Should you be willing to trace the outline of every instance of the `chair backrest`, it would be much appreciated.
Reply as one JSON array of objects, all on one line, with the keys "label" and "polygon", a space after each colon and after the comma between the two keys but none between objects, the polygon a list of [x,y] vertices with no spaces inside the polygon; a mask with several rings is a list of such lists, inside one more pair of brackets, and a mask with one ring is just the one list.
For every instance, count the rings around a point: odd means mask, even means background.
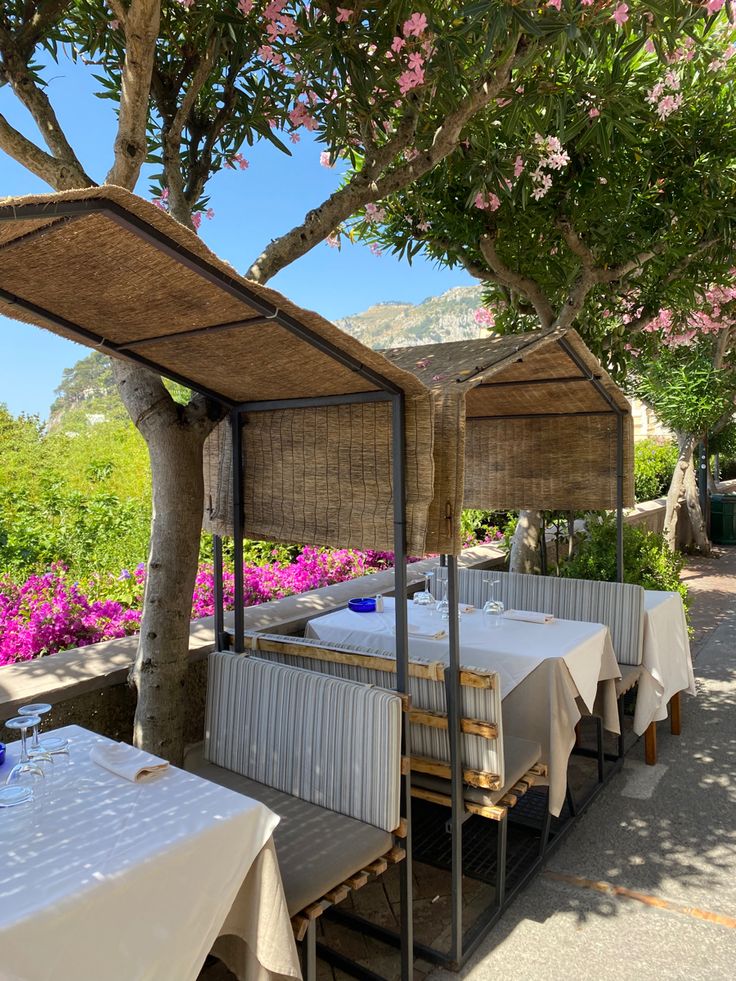
[{"label": "chair backrest", "polygon": [[[549,613],[559,618],[604,624],[609,627],[615,653],[619,663],[634,666],[641,664],[643,648],[644,612],[645,589],[638,585],[472,569],[459,569],[458,574],[459,601],[481,607],[491,595],[491,587],[487,580],[499,580],[499,585],[493,591],[493,596],[499,598],[507,609],[518,609]],[[438,568],[436,577],[441,584],[446,582],[447,568]]]},{"label": "chair backrest", "polygon": [[400,824],[401,742],[402,699],[394,692],[248,656],[217,652],[210,654],[204,754],[209,761],[291,795],[393,832]]},{"label": "chair backrest", "polygon": [[[467,783],[492,789],[503,785],[505,776],[500,687],[497,673],[465,667],[461,672],[461,755]],[[246,635],[257,656],[297,667],[387,688],[395,686],[397,665],[393,656],[381,651],[299,637],[250,632]],[[443,775],[449,774],[450,753],[447,723],[447,704],[445,674],[447,667],[443,662],[412,658],[409,665],[410,723],[410,744],[413,770],[428,772],[431,760],[439,764]]]}]

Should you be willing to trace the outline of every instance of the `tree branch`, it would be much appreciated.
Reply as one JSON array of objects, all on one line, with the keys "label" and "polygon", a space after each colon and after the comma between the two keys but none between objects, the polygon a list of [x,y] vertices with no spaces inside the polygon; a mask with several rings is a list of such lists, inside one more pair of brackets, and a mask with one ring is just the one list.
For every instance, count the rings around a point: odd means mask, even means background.
[{"label": "tree branch", "polygon": [[6,118],[0,114],[0,149],[42,180],[55,190],[65,190],[95,185],[93,181],[82,171],[47,153],[9,124]]},{"label": "tree branch", "polygon": [[550,301],[537,281],[513,270],[503,261],[496,251],[494,238],[492,234],[482,236],[479,243],[481,252],[489,267],[498,278],[502,284],[525,296],[533,306],[543,328],[550,328],[555,322],[555,313]]},{"label": "tree branch", "polygon": [[121,92],[118,128],[114,146],[114,161],[105,181],[133,190],[147,153],[147,126],[152,74],[160,20],[160,0],[131,0],[125,20],[126,53],[121,78]]},{"label": "tree branch", "polygon": [[[524,43],[522,38],[518,43],[514,52],[490,75],[467,94],[436,130],[430,147],[418,153],[416,157],[385,171],[392,157],[383,163],[389,152],[395,154],[401,138],[398,134],[377,151],[375,161],[370,161],[343,187],[334,193],[317,208],[309,212],[302,223],[269,244],[245,275],[263,284],[283,268],[312,249],[344,221],[367,203],[376,201],[402,189],[428,173],[455,149],[465,125],[479,112],[495,99],[508,84]],[[412,117],[407,114],[405,121],[408,129]]]}]

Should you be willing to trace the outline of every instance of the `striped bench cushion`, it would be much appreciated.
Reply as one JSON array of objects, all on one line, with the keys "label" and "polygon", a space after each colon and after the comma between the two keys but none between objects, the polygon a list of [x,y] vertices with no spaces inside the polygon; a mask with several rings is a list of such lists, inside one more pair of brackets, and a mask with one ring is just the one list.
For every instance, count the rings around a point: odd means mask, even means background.
[{"label": "striped bench cushion", "polygon": [[[519,609],[550,613],[559,618],[604,624],[609,627],[618,663],[635,666],[641,664],[643,651],[644,589],[638,585],[502,572],[491,570],[459,569],[458,574],[459,601],[481,607],[491,595],[491,587],[487,580],[498,580],[499,584],[493,591],[493,596],[503,602],[506,609]],[[438,568],[436,577],[441,584],[447,581],[447,568]]]},{"label": "striped bench cushion", "polygon": [[[393,659],[393,655],[381,650],[334,643],[329,643],[316,639],[253,632],[246,635],[259,658],[386,688],[395,687],[396,679],[395,672],[338,662],[332,660],[302,656],[285,652],[258,651],[259,639],[286,644],[290,642],[316,649]],[[496,676],[493,688],[477,688],[466,686],[461,687],[461,709],[463,717],[496,724],[498,731],[498,739],[492,740],[470,734],[461,734],[462,760],[465,767],[498,774],[503,782],[505,774],[501,712],[500,686]],[[413,723],[410,728],[411,754],[449,763],[450,755],[448,734],[446,730]],[[447,714],[446,688],[443,681],[409,675],[409,689],[412,708]],[[427,666],[433,662],[412,657],[410,664]],[[490,673],[481,669],[473,669],[483,674]]]},{"label": "striped bench cushion", "polygon": [[256,658],[223,652],[210,654],[204,756],[210,762],[301,799],[357,819],[389,832],[398,828],[400,816],[401,700],[395,693]]}]

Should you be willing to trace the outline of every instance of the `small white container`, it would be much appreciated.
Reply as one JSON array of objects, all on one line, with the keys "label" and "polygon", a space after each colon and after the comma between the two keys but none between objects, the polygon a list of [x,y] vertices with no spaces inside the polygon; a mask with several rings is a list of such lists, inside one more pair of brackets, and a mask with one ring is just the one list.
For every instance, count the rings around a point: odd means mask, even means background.
[{"label": "small white container", "polygon": [[384,600],[383,595],[377,594],[375,598],[376,604],[376,612],[381,613],[384,611]]}]

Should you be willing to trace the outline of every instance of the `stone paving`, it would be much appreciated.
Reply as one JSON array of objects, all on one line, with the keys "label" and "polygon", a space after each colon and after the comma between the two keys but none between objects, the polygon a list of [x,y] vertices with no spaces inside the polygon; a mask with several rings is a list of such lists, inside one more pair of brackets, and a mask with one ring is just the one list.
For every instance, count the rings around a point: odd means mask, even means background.
[{"label": "stone paving", "polygon": [[[671,737],[666,722],[658,726],[658,764],[645,767],[642,746],[629,730],[625,765],[583,815],[542,870],[514,902],[459,976],[477,981],[498,977],[548,980],[603,977],[611,981],[646,978],[665,981],[732,978],[736,973],[736,598],[736,549],[714,551],[713,557],[689,559],[684,577],[691,591],[692,644],[699,698],[683,696],[682,737]],[[441,947],[448,939],[449,876],[426,865],[414,863],[415,933]],[[398,977],[397,954],[384,944],[325,921],[320,928],[330,945],[390,979]],[[394,870],[349,898],[358,911],[380,924],[397,925],[398,878]],[[468,917],[485,906],[492,894],[484,885],[466,878],[464,896]],[[415,975],[438,981],[458,977],[418,960]],[[218,964],[202,973],[200,981],[224,981],[233,977]],[[322,981],[340,981],[347,976],[319,962]],[[575,784],[583,779],[582,764],[576,763],[570,778]]]}]

